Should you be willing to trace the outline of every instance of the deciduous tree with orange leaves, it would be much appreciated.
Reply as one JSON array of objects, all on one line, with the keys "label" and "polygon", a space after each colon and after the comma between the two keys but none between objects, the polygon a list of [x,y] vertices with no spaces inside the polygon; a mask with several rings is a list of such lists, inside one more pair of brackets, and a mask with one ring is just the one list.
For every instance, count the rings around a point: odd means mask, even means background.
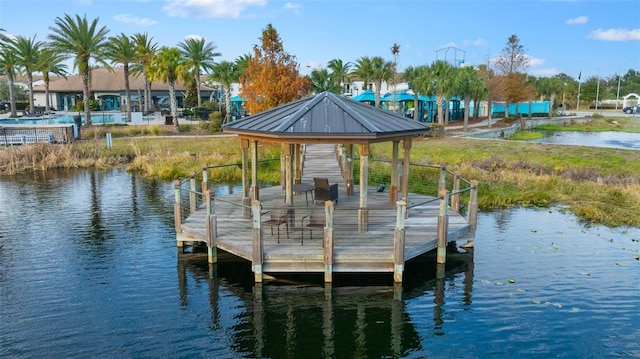
[{"label": "deciduous tree with orange leaves", "polygon": [[281,39],[271,23],[262,31],[261,45],[253,45],[253,56],[248,58],[247,66],[241,79],[243,85],[241,95],[246,99],[247,109],[253,114],[287,103],[300,99],[308,95],[310,91],[310,86],[308,80],[300,75],[295,57],[285,52]]}]

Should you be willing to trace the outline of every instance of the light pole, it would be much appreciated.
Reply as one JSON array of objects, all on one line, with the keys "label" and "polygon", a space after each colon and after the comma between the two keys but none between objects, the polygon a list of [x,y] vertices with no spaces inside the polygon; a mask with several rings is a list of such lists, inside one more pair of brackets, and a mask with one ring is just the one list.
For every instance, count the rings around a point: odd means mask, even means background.
[{"label": "light pole", "polygon": [[618,109],[619,95],[620,89],[620,85],[621,77],[622,76],[618,75],[618,85],[617,89],[616,104],[616,112]]},{"label": "light pole", "polygon": [[563,91],[562,109],[562,116],[566,115],[565,114],[565,101],[566,87],[567,85],[565,81]]}]

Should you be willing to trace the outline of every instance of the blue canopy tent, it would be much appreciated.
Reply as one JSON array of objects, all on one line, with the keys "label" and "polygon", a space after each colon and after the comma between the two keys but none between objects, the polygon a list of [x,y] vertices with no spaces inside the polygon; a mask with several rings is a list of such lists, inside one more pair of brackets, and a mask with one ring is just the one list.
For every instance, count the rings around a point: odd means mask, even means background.
[{"label": "blue canopy tent", "polygon": [[232,121],[239,118],[244,117],[247,115],[246,110],[242,110],[242,106],[244,102],[244,99],[239,96],[234,96],[230,98],[231,112],[231,119]]},{"label": "blue canopy tent", "polygon": [[360,94],[351,98],[353,100],[359,102],[364,102],[370,105],[375,105],[375,94],[374,92],[370,90],[366,90]]}]

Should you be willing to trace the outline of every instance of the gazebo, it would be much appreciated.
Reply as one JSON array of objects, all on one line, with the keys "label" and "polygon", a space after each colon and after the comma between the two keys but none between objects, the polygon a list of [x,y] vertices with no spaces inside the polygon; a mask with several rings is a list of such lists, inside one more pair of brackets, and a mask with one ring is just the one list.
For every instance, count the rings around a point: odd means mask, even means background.
[{"label": "gazebo", "polygon": [[[345,144],[347,155],[352,160],[345,162],[349,166],[353,166],[353,144],[359,145],[360,172],[359,188],[364,189],[368,188],[368,164],[370,144],[389,141],[393,143],[389,200],[392,204],[397,200],[398,188],[402,188],[402,198],[406,201],[408,197],[409,165],[401,166],[401,163],[409,163],[412,139],[429,131],[430,127],[422,123],[329,92],[325,92],[280,106],[225,125],[222,129],[224,133],[237,134],[241,141],[243,176],[243,202],[248,205],[253,200],[259,200],[258,175],[258,142],[273,142],[282,143],[284,147],[284,177],[285,201],[287,205],[293,205],[293,185],[300,182],[301,164],[300,157],[302,144]],[[367,190],[360,190],[358,226],[360,232],[367,231]],[[348,196],[353,194],[353,178],[344,178]],[[403,159],[399,157],[400,142],[403,143]],[[251,168],[251,185],[249,186],[249,168]],[[353,172],[346,169],[345,174]],[[399,169],[403,169],[402,176]]]}]

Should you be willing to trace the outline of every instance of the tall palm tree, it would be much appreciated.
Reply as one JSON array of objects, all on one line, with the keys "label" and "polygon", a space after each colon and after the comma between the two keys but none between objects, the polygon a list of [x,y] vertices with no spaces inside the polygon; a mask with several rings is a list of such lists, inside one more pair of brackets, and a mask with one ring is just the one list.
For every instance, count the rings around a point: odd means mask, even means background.
[{"label": "tall palm tree", "polygon": [[151,95],[151,83],[149,79],[149,66],[156,52],[158,47],[157,43],[153,42],[153,37],[149,37],[147,33],[137,33],[133,35],[133,41],[135,48],[135,54],[136,54],[134,66],[132,68],[132,72],[137,74],[142,72],[143,76],[145,90],[144,95],[144,112],[147,113],[150,111]]},{"label": "tall palm tree", "polygon": [[454,87],[457,93],[462,96],[465,104],[464,111],[463,131],[468,132],[469,110],[471,99],[479,97],[477,94],[483,92],[486,87],[483,80],[479,75],[477,70],[472,67],[468,66],[459,70],[455,80],[455,85]]},{"label": "tall palm tree", "polygon": [[55,26],[48,27],[53,33],[49,34],[48,38],[53,49],[62,54],[69,54],[75,57],[74,65],[78,70],[83,82],[83,96],[86,124],[91,126],[91,116],[89,104],[89,83],[90,69],[89,62],[91,58],[100,63],[104,63],[102,55],[102,51],[107,39],[107,35],[109,31],[105,26],[98,28],[98,18],[93,19],[90,23],[85,16],[81,18],[78,14],[74,18],[67,14],[62,18],[58,17],[54,20]]},{"label": "tall palm tree", "polygon": [[419,95],[431,96],[434,95],[435,86],[435,77],[429,66],[423,65],[416,67],[409,67],[405,70],[404,77],[405,81],[409,82],[414,94],[414,118],[421,122],[424,117],[422,112],[423,108],[420,106]]},{"label": "tall palm tree", "polygon": [[445,102],[446,92],[452,85],[453,79],[451,75],[453,71],[453,67],[445,61],[440,60],[435,62],[429,67],[434,77],[435,83],[435,87],[434,91],[436,96],[436,104],[438,109],[437,114],[439,124],[444,126],[443,105]]},{"label": "tall palm tree", "polygon": [[368,89],[369,82],[370,82],[373,76],[373,70],[371,66],[371,59],[367,56],[363,56],[356,60],[352,74],[360,78],[364,83],[363,91]]},{"label": "tall palm tree", "polygon": [[350,62],[345,63],[340,59],[333,59],[328,62],[327,67],[331,71],[331,75],[335,82],[342,86],[342,84],[346,84],[350,83],[350,75],[352,63]]},{"label": "tall palm tree", "polygon": [[11,47],[6,44],[0,44],[0,73],[7,76],[9,88],[9,99],[11,107],[10,112],[10,117],[17,117],[16,105],[15,82],[15,77],[17,74],[20,67],[15,48]]},{"label": "tall palm tree", "polygon": [[49,86],[50,82],[50,74],[61,76],[66,79],[67,69],[67,65],[63,63],[65,56],[54,51],[50,48],[45,46],[41,51],[37,68],[42,74],[45,87],[45,111],[47,114],[50,110]]},{"label": "tall palm tree", "polygon": [[315,93],[320,93],[325,91],[334,93],[339,94],[341,90],[340,84],[334,81],[336,79],[327,71],[329,70],[322,68],[324,69],[314,69],[311,73],[309,77],[309,81],[312,88]]},{"label": "tall palm tree", "polygon": [[13,39],[8,43],[15,48],[18,61],[27,76],[29,104],[29,110],[32,115],[35,111],[33,88],[33,74],[37,69],[39,54],[41,50],[43,43],[35,40],[35,36],[32,38],[28,38],[20,35]]},{"label": "tall palm tree", "polygon": [[377,56],[372,58],[371,57],[372,80],[374,81],[375,89],[375,107],[380,107],[380,98],[381,86],[383,81],[388,82],[392,79],[395,72],[395,67],[392,61],[386,61],[381,57]]},{"label": "tall palm tree", "polygon": [[187,60],[187,64],[191,70],[196,83],[197,97],[197,101],[198,107],[202,106],[201,92],[200,91],[201,81],[200,77],[201,71],[207,71],[212,69],[215,64],[214,57],[221,56],[221,53],[215,51],[216,47],[213,43],[209,42],[207,43],[204,38],[195,38],[191,37],[178,44],[183,57]]},{"label": "tall palm tree", "polygon": [[182,56],[180,50],[174,47],[170,48],[166,47],[162,47],[153,58],[150,67],[150,79],[154,80],[157,79],[168,84],[169,90],[171,117],[173,115],[174,123],[174,129],[176,133],[180,131],[177,114],[177,104],[175,90],[175,85],[177,81],[181,80],[185,73],[186,63],[185,65],[185,60]]},{"label": "tall palm tree", "polygon": [[136,58],[135,46],[131,39],[123,33],[118,36],[109,38],[105,48],[105,56],[115,64],[123,64],[123,73],[125,85],[125,94],[128,108],[127,115],[127,122],[131,122],[131,97],[129,77],[130,76],[129,69],[131,63],[133,63]]},{"label": "tall palm tree", "polygon": [[225,95],[225,110],[226,108],[224,123],[228,123],[231,118],[231,102],[230,100],[231,96],[230,87],[232,83],[237,82],[241,74],[241,69],[236,62],[222,61],[214,66],[209,77],[211,80],[222,84]]}]

